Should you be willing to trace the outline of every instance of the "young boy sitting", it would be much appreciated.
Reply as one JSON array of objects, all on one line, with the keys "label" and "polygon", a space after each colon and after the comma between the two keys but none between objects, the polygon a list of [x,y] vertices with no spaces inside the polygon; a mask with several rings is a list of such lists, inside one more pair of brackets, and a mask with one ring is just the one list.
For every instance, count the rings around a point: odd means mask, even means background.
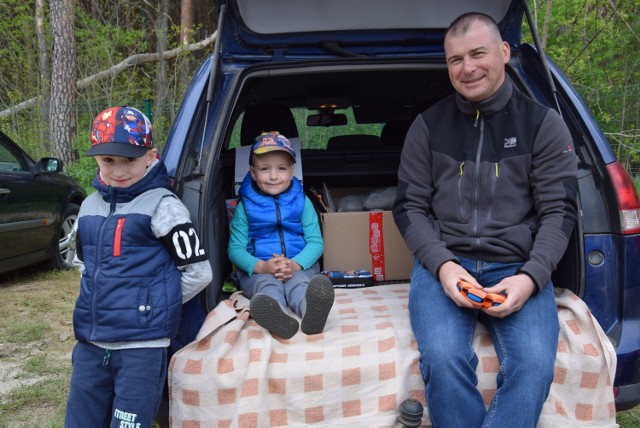
[{"label": "young boy sitting", "polygon": [[[285,339],[291,338],[300,328],[303,333],[310,335],[322,332],[334,300],[334,291],[330,280],[321,274],[318,261],[324,248],[317,215],[311,201],[304,194],[302,184],[294,176],[295,152],[287,138],[275,131],[259,135],[252,146],[249,160],[250,168],[239,189],[240,200],[231,223],[231,234],[228,247],[228,255],[231,262],[235,264],[241,289],[251,298],[250,313],[259,325],[268,330],[275,336]],[[287,306],[302,319],[299,326],[297,319],[287,314]]]}]

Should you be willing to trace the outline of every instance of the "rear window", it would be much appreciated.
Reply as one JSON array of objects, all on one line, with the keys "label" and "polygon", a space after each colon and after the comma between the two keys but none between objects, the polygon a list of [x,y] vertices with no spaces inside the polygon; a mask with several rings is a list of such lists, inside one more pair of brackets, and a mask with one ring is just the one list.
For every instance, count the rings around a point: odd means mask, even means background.
[{"label": "rear window", "polygon": [[[351,106],[347,108],[334,110],[334,114],[341,114],[346,116],[347,124],[338,126],[307,126],[307,118],[317,112],[300,107],[290,108],[296,123],[302,150],[317,149],[324,150],[336,148],[372,147],[379,145],[376,141],[380,138],[384,123],[370,123],[360,124],[356,122],[353,110]],[[234,148],[240,147],[240,132],[244,114],[242,114],[235,123],[229,147]],[[329,148],[329,141],[333,142]],[[272,131],[277,129],[264,130]]]}]

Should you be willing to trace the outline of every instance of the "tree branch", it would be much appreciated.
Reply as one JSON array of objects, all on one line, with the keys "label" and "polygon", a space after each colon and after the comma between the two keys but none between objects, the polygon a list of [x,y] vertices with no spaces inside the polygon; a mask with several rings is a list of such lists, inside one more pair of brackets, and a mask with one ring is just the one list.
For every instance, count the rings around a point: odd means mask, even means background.
[{"label": "tree branch", "polygon": [[614,10],[616,14],[622,21],[628,29],[630,33],[634,35],[636,39],[640,41],[640,37],[635,33],[633,28],[620,12],[618,6],[611,0],[609,0],[609,3]]},{"label": "tree branch", "polygon": [[609,22],[613,17],[613,13],[609,17],[605,18],[605,25],[595,32],[583,46],[581,50],[574,56],[564,68],[563,72],[567,72],[574,62],[578,60],[584,52],[588,49],[592,42],[594,42],[601,32],[605,30],[609,24]]},{"label": "tree branch", "polygon": [[[186,53],[196,51],[204,48],[211,44],[215,41],[218,32],[216,31],[205,39],[195,43],[178,47],[161,53],[152,53],[136,54],[127,58],[106,70],[101,71],[78,81],[76,87],[78,90],[83,89],[99,81],[114,77],[119,73],[126,69],[140,64],[159,61],[161,54],[164,59],[170,59]],[[15,105],[11,108],[0,111],[0,118],[6,117],[31,107],[38,103],[42,96],[40,95]]]}]

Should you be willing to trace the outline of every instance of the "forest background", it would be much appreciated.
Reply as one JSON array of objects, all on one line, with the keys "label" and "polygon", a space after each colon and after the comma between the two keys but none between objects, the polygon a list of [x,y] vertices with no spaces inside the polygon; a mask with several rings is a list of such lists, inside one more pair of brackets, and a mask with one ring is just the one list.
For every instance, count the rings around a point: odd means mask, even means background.
[{"label": "forest background", "polygon": [[[91,160],[80,155],[89,147],[90,121],[103,109],[116,104],[125,104],[139,108],[151,117],[154,127],[154,140],[161,150],[188,84],[202,59],[213,51],[218,13],[212,0],[1,0],[0,5],[0,96],[0,129],[12,137],[35,158],[53,156],[63,159],[70,174],[77,178],[88,188],[95,168]],[[640,2],[636,0],[529,0],[543,47],[556,64],[569,78],[605,133],[619,159],[639,184],[640,180],[640,22]],[[523,28],[523,38],[527,39],[529,32]]]}]

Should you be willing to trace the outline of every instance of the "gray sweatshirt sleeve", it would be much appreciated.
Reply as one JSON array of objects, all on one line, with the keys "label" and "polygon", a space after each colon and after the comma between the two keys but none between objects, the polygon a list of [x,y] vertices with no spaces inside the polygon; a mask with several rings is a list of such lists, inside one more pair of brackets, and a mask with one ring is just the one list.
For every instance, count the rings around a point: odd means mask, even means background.
[{"label": "gray sweatshirt sleeve", "polygon": [[577,219],[577,161],[570,133],[561,117],[555,110],[549,109],[534,143],[534,151],[532,155],[532,164],[531,183],[536,211],[539,219],[539,227],[529,257],[520,270],[532,278],[540,290],[548,284],[552,274],[565,251]]},{"label": "gray sweatshirt sleeve", "polygon": [[433,182],[431,169],[432,159],[429,147],[429,130],[421,115],[418,115],[408,131],[402,152],[398,175],[398,185],[395,203],[393,209],[394,220],[409,249],[413,254],[435,277],[440,266],[447,261],[458,262],[458,258],[448,249],[440,237],[434,225],[430,202],[435,191]]},{"label": "gray sweatshirt sleeve", "polygon": [[[165,197],[161,201],[155,211],[151,223],[151,227],[154,235],[160,239],[164,239],[178,227],[183,226],[191,226],[191,221],[189,213],[187,209],[181,201],[175,197]],[[182,273],[181,279],[182,297],[183,304],[194,297],[208,285],[212,279],[212,272],[209,260],[205,257],[203,261],[201,257],[191,262],[187,261],[186,265],[183,260],[178,264],[178,268]],[[201,245],[199,238],[195,235],[194,242]]]}]

